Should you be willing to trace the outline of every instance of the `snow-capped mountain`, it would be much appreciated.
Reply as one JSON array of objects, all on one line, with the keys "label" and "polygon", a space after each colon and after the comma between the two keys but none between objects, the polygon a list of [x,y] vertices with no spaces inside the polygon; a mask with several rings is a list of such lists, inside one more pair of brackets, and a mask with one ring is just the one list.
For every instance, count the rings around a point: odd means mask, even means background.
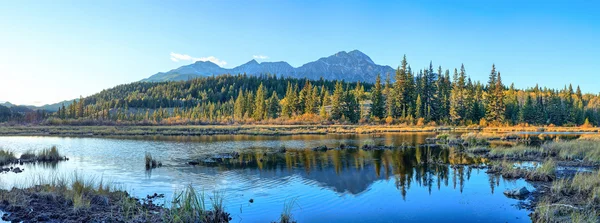
[{"label": "snow-capped mountain", "polygon": [[208,76],[223,74],[238,74],[245,73],[249,75],[271,74],[282,75],[288,77],[315,79],[322,78],[332,80],[359,81],[364,82],[374,82],[377,74],[385,75],[394,73],[394,69],[389,66],[383,66],[375,64],[369,56],[357,50],[348,52],[342,51],[328,57],[321,58],[316,61],[307,63],[297,68],[295,68],[286,62],[265,62],[259,63],[255,60],[250,61],[237,67],[230,69],[223,68],[211,62],[204,62],[200,61],[165,72],[158,73],[141,81],[153,82],[186,80],[197,77]]}]

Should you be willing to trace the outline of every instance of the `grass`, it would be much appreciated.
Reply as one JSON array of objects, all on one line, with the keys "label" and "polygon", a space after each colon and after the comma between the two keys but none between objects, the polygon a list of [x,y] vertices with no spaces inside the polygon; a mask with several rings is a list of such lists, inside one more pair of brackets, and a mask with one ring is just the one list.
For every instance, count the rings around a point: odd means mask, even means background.
[{"label": "grass", "polygon": [[204,192],[198,193],[192,185],[188,185],[184,190],[175,195],[171,203],[171,208],[168,215],[163,221],[168,222],[229,222],[230,220],[229,214],[225,212],[224,205],[224,198],[223,193],[215,191],[212,197],[210,197],[212,210],[206,209],[206,197]]},{"label": "grass", "polygon": [[530,181],[553,181],[556,177],[555,170],[556,172],[556,162],[551,159],[547,159],[542,165],[538,167],[533,169],[515,168],[513,163],[505,160],[499,164],[494,165],[491,170],[495,172],[499,172],[505,178],[513,179],[516,178],[523,178]]},{"label": "grass", "polygon": [[173,222],[194,222],[198,219],[202,219],[204,215],[206,210],[204,193],[198,194],[192,185],[188,185],[185,190],[174,196],[170,212],[170,220]]},{"label": "grass", "polygon": [[577,140],[549,142],[544,144],[539,147],[535,147],[522,145],[518,145],[511,147],[499,147],[491,148],[489,154],[491,158],[512,159],[524,159],[522,158],[535,159],[551,157],[560,160],[571,160],[595,163],[600,163],[600,141],[585,139],[579,139]]},{"label": "grass", "polygon": [[542,145],[542,148],[559,157],[566,160],[578,160],[590,162],[600,162],[600,141],[590,140],[585,139],[583,140],[561,141],[557,142],[553,142]]},{"label": "grass", "polygon": [[[25,208],[30,208],[29,197],[25,197],[25,193],[36,198],[51,195],[55,201],[49,201],[48,205],[52,205],[57,201],[63,201],[57,197],[63,197],[68,202],[60,204],[67,204],[77,213],[91,213],[90,210],[97,211],[98,206],[92,206],[94,201],[98,197],[105,197],[111,205],[109,210],[111,217],[116,216],[120,217],[108,219],[121,219],[118,221],[155,222],[171,222],[175,223],[194,222],[211,222],[218,223],[231,221],[229,214],[225,212],[223,193],[215,192],[212,197],[207,198],[203,193],[198,193],[191,184],[171,199],[171,207],[167,209],[159,206],[149,207],[147,203],[140,203],[140,200],[130,197],[127,192],[103,180],[74,173],[73,175],[59,175],[37,176],[29,178],[25,181],[11,190],[0,190],[0,200],[5,200],[12,204]],[[206,203],[207,199],[210,199],[210,203]],[[79,210],[88,210],[83,212]],[[15,188],[23,188],[22,190]]]},{"label": "grass", "polygon": [[511,147],[495,147],[490,149],[489,155],[493,158],[514,159],[527,157],[532,156],[546,156],[546,151],[542,148],[534,147],[530,147],[522,145],[518,145]]},{"label": "grass", "polygon": [[581,135],[578,139],[579,140],[598,141],[600,141],[600,134],[585,134]]},{"label": "grass", "polygon": [[292,211],[294,206],[297,205],[297,200],[296,198],[292,198],[294,199],[286,200],[284,203],[283,209],[279,220],[280,223],[291,223],[296,222],[293,218]]},{"label": "grass", "polygon": [[572,179],[566,178],[553,182],[549,193],[544,196],[542,201],[538,203],[534,212],[534,222],[598,222],[598,209],[600,202],[600,172],[590,173],[579,172]]},{"label": "grass", "polygon": [[7,150],[0,149],[0,166],[3,166],[12,163],[16,161],[16,156],[15,158],[14,152]]},{"label": "grass", "polygon": [[22,154],[21,155],[19,159],[24,160],[28,160],[37,158],[36,157],[36,155],[34,151],[32,150],[28,150]]},{"label": "grass", "polygon": [[145,166],[147,170],[148,170],[162,166],[162,163],[154,159],[150,153],[148,152],[146,152],[145,155]]},{"label": "grass", "polygon": [[39,161],[59,161],[64,159],[64,157],[60,155],[60,154],[57,149],[56,146],[52,146],[51,148],[42,150],[37,154],[36,159]]}]

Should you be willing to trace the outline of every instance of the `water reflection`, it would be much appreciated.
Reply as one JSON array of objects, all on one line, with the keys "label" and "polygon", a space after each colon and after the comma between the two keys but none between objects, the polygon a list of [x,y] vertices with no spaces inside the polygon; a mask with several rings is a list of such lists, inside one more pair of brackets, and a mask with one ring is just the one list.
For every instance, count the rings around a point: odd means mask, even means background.
[{"label": "water reflection", "polygon": [[[440,189],[442,184],[447,187],[451,178],[452,187],[463,189],[465,181],[469,179],[474,168],[466,165],[477,164],[483,164],[487,161],[482,158],[474,158],[469,156],[460,148],[452,147],[448,148],[436,147],[419,147],[402,149],[365,151],[361,149],[331,150],[319,152],[308,149],[302,150],[288,150],[284,153],[274,152],[265,149],[255,148],[241,153],[238,159],[228,159],[218,163],[203,163],[203,165],[216,168],[220,171],[228,171],[239,169],[254,170],[263,177],[270,177],[277,178],[286,175],[299,175],[306,179],[313,180],[340,193],[360,194],[364,191],[375,181],[382,179],[388,180],[393,179],[397,188],[401,191],[403,199],[406,199],[407,192],[410,188],[411,181],[415,181],[419,187],[427,187],[430,193],[433,187]],[[196,169],[201,172],[205,169]]]},{"label": "water reflection", "polygon": [[[71,174],[76,171],[104,178],[123,186],[136,196],[163,192],[168,198],[177,190],[191,184],[204,191],[218,190],[226,192],[226,210],[232,213],[235,222],[269,222],[277,220],[286,199],[297,198],[300,208],[294,209],[294,214],[300,222],[438,222],[442,221],[487,222],[491,219],[500,222],[527,221],[527,211],[513,207],[517,201],[508,199],[496,191],[528,185],[523,180],[507,181],[502,178],[486,174],[485,170],[474,168],[469,165],[486,163],[486,160],[469,157],[459,148],[419,147],[431,134],[385,134],[380,137],[366,135],[252,136],[172,137],[159,137],[124,139],[37,137],[0,137],[0,146],[18,153],[28,150],[56,145],[70,160],[46,167],[24,165],[26,171],[18,175],[13,173],[0,175],[0,186],[7,187],[17,182],[33,178],[40,174],[55,173]],[[216,151],[221,152],[241,151],[240,158],[196,166],[187,165],[188,160]],[[320,152],[309,149],[318,146],[336,147],[342,144],[361,147],[363,145],[415,145],[416,148],[367,151],[359,149],[351,150],[331,150]],[[144,152],[149,152],[163,162],[164,167],[146,171],[144,167]],[[275,152],[281,147],[288,149],[284,152]],[[251,204],[247,201],[251,198],[256,201]]]}]

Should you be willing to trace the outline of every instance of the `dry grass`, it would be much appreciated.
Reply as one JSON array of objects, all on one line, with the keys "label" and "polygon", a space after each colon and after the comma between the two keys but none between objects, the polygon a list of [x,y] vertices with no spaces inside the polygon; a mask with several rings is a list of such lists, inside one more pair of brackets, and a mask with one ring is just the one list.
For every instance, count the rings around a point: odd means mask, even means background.
[{"label": "dry grass", "polygon": [[538,203],[534,212],[534,222],[598,222],[598,209],[600,202],[600,175],[597,171],[596,173],[578,173],[571,179],[563,179],[553,182],[550,193],[545,196],[542,201]]},{"label": "dry grass", "polygon": [[556,172],[556,163],[553,159],[548,159],[540,166],[536,168],[532,169],[515,168],[513,163],[505,161],[497,165],[492,168],[493,171],[500,171],[500,173],[503,177],[511,179],[519,178],[523,178],[527,180],[534,181],[553,181],[556,177],[555,170]]}]

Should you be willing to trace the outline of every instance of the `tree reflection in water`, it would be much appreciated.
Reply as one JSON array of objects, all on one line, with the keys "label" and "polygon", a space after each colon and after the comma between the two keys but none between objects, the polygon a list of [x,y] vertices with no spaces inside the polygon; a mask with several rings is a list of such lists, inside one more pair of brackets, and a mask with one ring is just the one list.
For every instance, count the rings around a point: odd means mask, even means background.
[{"label": "tree reflection in water", "polygon": [[[462,194],[465,181],[469,181],[472,170],[471,164],[483,164],[487,160],[480,158],[474,158],[463,152],[462,148],[456,147],[443,148],[435,146],[436,147],[422,147],[386,150],[379,150],[367,151],[360,149],[347,149],[343,150],[335,149],[326,151],[300,150],[288,150],[284,152],[277,152],[264,148],[253,148],[244,150],[238,159],[226,160],[214,165],[221,170],[244,169],[261,173],[266,176],[271,172],[276,173],[272,176],[290,175],[295,174],[307,179],[315,180],[324,186],[332,188],[339,193],[348,192],[354,194],[358,194],[364,191],[376,180],[393,178],[397,189],[405,200],[412,183],[420,187],[426,187],[431,195],[432,188],[436,187],[439,191],[443,186],[448,187],[451,178],[452,185],[454,189],[458,188]],[[490,186],[493,194],[495,185],[499,184],[499,178],[490,175]]]}]

